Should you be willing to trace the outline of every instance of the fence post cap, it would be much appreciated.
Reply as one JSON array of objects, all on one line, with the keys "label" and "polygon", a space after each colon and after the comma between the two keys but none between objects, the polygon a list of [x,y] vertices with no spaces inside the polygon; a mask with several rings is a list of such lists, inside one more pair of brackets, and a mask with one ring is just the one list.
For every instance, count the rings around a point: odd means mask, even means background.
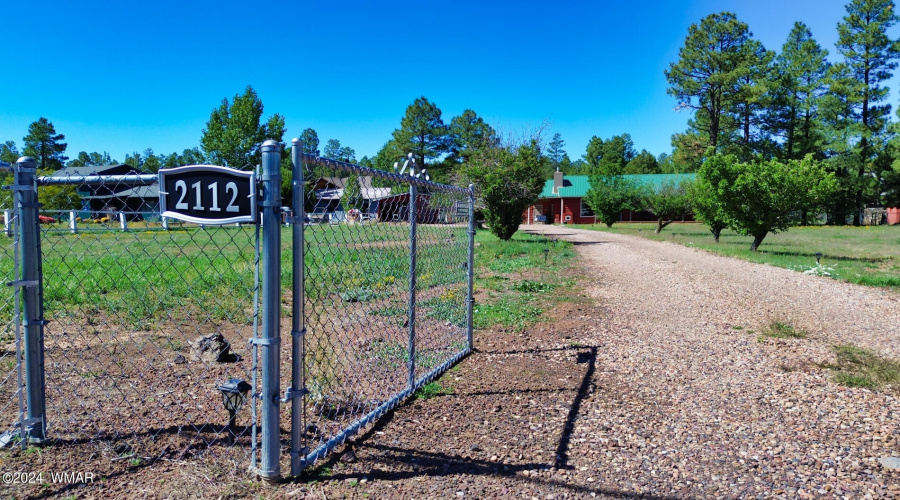
[{"label": "fence post cap", "polygon": [[22,156],[15,162],[18,164],[26,164],[30,163],[32,164],[36,164],[36,160],[32,157],[28,156]]},{"label": "fence post cap", "polygon": [[292,145],[297,146],[298,144],[302,144],[302,140],[300,138],[296,138],[296,137],[291,140]]},{"label": "fence post cap", "polygon": [[261,148],[263,152],[271,152],[280,150],[280,143],[274,140],[269,139],[264,142],[263,143]]}]

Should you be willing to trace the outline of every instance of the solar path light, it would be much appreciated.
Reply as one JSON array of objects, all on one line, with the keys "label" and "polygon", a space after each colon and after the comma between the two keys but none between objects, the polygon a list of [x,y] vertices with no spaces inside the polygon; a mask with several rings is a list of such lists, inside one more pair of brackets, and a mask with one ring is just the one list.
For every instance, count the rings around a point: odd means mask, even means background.
[{"label": "solar path light", "polygon": [[243,380],[235,378],[232,378],[218,387],[218,390],[222,393],[223,405],[229,413],[229,421],[228,426],[230,441],[234,436],[234,430],[236,417],[236,413],[240,410],[246,398],[246,394],[251,388],[250,384]]}]

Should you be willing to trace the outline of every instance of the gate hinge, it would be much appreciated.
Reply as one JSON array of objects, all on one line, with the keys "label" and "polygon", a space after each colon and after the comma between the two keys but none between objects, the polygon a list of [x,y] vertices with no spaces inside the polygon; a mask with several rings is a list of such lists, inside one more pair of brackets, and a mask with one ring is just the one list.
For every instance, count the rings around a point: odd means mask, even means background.
[{"label": "gate hinge", "polygon": [[293,224],[304,223],[305,221],[300,217],[295,216],[285,217],[285,221],[289,224]]},{"label": "gate hinge", "polygon": [[38,280],[17,280],[13,281],[7,283],[7,286],[14,287],[32,287],[40,285]]},{"label": "gate hinge", "polygon": [[281,403],[286,403],[296,398],[300,398],[309,393],[309,389],[302,389],[296,390],[290,387],[285,389],[285,393],[284,397],[280,399],[276,397],[277,401]]},{"label": "gate hinge", "polygon": [[36,187],[32,185],[15,184],[11,185],[6,185],[2,186],[3,190],[16,191],[36,191]]},{"label": "gate hinge", "polygon": [[271,346],[272,345],[279,345],[281,341],[280,337],[266,338],[255,337],[249,339],[248,343],[255,345]]},{"label": "gate hinge", "polygon": [[290,331],[293,338],[301,338],[306,335],[307,330],[304,328],[304,329],[299,331],[295,330]]}]

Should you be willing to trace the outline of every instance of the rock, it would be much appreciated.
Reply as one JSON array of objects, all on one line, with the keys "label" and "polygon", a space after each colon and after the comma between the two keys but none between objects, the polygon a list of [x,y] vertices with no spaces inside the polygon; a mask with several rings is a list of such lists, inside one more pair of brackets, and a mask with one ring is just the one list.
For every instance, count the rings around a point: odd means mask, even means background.
[{"label": "rock", "polygon": [[179,354],[177,355],[176,355],[173,361],[176,364],[182,364],[186,363],[186,360],[184,356],[180,354]]},{"label": "rock", "polygon": [[882,458],[878,458],[878,460],[885,469],[892,470],[900,470],[900,457],[884,457]]},{"label": "rock", "polygon": [[198,337],[190,342],[191,348],[191,353],[194,358],[209,363],[235,361],[236,356],[230,353],[230,345],[219,332]]}]

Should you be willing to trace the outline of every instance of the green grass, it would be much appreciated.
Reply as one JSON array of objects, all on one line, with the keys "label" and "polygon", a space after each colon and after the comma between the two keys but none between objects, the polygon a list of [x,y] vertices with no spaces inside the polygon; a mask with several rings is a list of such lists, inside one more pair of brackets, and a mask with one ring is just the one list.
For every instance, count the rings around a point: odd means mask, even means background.
[{"label": "green grass", "polygon": [[578,225],[572,227],[633,235],[655,240],[673,242],[753,262],[764,263],[801,272],[816,268],[816,253],[822,252],[821,266],[835,279],[863,285],[900,289],[900,226],[818,226],[792,227],[786,232],[768,235],[755,253],[748,250],[753,238],[739,235],[731,230],[722,231],[719,243],[714,242],[707,226],[703,224],[670,224],[658,235],[654,234],[655,225],[639,223],[617,223],[609,230],[603,224],[593,225]]},{"label": "green grass", "polygon": [[425,400],[444,395],[452,394],[452,389],[448,387],[446,388],[436,381],[434,381],[424,385],[415,393],[415,398]]},{"label": "green grass", "polygon": [[[520,329],[539,321],[545,307],[551,306],[559,300],[565,300],[565,294],[550,293],[556,288],[569,284],[561,272],[569,266],[575,254],[571,243],[551,240],[535,235],[517,233],[508,241],[502,241],[485,231],[481,231],[475,236],[479,246],[476,250],[476,289],[488,293],[474,306],[474,328],[485,328],[496,325],[504,327]],[[520,277],[522,273],[527,273],[527,278]]]},{"label": "green grass", "polygon": [[847,344],[834,346],[833,350],[837,360],[834,364],[825,363],[821,366],[833,370],[835,379],[840,384],[851,387],[858,387],[876,389],[887,386],[896,390],[900,389],[900,361],[884,357],[871,350]]}]

